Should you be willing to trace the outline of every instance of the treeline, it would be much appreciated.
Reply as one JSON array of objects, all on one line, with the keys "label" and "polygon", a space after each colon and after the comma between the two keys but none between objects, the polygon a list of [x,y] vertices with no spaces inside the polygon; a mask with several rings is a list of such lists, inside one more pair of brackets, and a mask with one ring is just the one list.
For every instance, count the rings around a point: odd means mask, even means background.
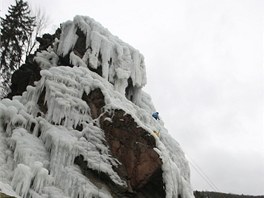
[{"label": "treeline", "polygon": [[260,195],[262,196],[258,196],[244,195],[231,194],[216,192],[200,191],[194,191],[194,194],[195,198],[264,198],[264,196]]}]

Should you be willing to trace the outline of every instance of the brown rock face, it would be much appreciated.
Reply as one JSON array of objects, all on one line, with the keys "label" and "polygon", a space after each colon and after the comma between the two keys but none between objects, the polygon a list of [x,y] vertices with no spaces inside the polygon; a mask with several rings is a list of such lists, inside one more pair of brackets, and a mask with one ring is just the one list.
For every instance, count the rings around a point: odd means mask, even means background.
[{"label": "brown rock face", "polygon": [[163,189],[162,174],[161,167],[162,163],[158,155],[153,149],[156,145],[154,137],[137,124],[131,116],[132,115],[127,114],[122,110],[114,110],[112,114],[106,112],[101,115],[102,111],[102,109],[105,104],[103,95],[100,89],[95,89],[87,95],[84,92],[82,99],[86,101],[90,108],[92,116],[95,120],[100,114],[100,124],[101,128],[105,133],[106,142],[108,145],[112,154],[121,164],[116,170],[120,177],[127,181],[128,188],[128,192],[135,193],[132,197],[156,197],[152,194],[156,194],[158,198],[165,197],[165,193]]},{"label": "brown rock face", "polygon": [[16,198],[14,196],[10,196],[0,192],[0,198]]},{"label": "brown rock face", "polygon": [[119,167],[117,171],[118,171],[120,175],[126,178],[132,189],[138,189],[145,185],[154,172],[161,166],[161,161],[157,153],[153,149],[155,146],[155,141],[154,137],[147,132],[142,128],[138,126],[132,117],[128,114],[121,110],[115,110],[112,118],[112,122],[104,119],[109,116],[106,115],[101,117],[101,128],[105,131],[106,139],[110,147],[110,149],[114,157],[115,157],[121,162],[123,166]]}]

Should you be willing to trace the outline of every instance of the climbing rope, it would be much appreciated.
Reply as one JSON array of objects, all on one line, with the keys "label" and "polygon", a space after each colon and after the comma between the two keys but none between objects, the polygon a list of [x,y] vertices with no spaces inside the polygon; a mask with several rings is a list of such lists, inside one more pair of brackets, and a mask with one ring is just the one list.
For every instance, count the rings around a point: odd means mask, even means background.
[{"label": "climbing rope", "polygon": [[190,164],[194,169],[201,177],[214,191],[218,192],[222,192],[207,175],[199,166],[197,163],[195,163],[193,159],[190,159],[192,158],[188,155],[186,155]]}]

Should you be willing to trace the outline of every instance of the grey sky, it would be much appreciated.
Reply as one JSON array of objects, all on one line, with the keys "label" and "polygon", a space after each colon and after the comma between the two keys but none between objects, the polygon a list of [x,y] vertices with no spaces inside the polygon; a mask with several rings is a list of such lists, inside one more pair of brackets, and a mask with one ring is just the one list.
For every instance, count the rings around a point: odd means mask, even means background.
[{"label": "grey sky", "polygon": [[[144,1],[136,0],[131,1],[117,0],[110,1],[104,0],[52,0],[30,0],[31,7],[39,7],[45,10],[51,21],[50,30],[54,30],[58,23],[73,19],[76,14],[90,16],[107,28],[115,35],[141,51],[145,57],[147,71],[148,83],[145,89],[150,95],[166,126],[170,133],[181,145],[193,164],[197,164],[221,192],[244,194],[264,194],[264,139],[263,112],[264,108],[263,81],[264,74],[263,67],[263,19],[264,1],[260,0],[165,0],[161,1],[149,0]],[[213,190],[191,166],[192,184],[194,189],[203,190]],[[1,0],[1,16],[14,0]]]}]

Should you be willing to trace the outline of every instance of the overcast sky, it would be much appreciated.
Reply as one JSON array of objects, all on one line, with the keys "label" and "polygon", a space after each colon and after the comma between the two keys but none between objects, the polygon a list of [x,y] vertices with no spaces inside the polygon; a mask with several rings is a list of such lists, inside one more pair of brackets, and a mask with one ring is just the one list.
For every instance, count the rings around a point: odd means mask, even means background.
[{"label": "overcast sky", "polygon": [[[243,194],[264,195],[264,101],[263,36],[264,1],[260,0],[146,0],[51,0],[29,0],[31,7],[44,9],[50,20],[49,30],[54,30],[62,22],[73,19],[75,15],[85,15],[93,18],[121,39],[138,49],[145,57],[148,82],[145,91],[151,95],[153,102],[171,135],[180,143],[191,164],[191,180],[194,189],[215,191],[217,189],[223,192]],[[1,16],[15,0],[1,0]],[[209,185],[203,177],[208,177],[213,184]],[[203,170],[199,175],[196,170]]]}]

